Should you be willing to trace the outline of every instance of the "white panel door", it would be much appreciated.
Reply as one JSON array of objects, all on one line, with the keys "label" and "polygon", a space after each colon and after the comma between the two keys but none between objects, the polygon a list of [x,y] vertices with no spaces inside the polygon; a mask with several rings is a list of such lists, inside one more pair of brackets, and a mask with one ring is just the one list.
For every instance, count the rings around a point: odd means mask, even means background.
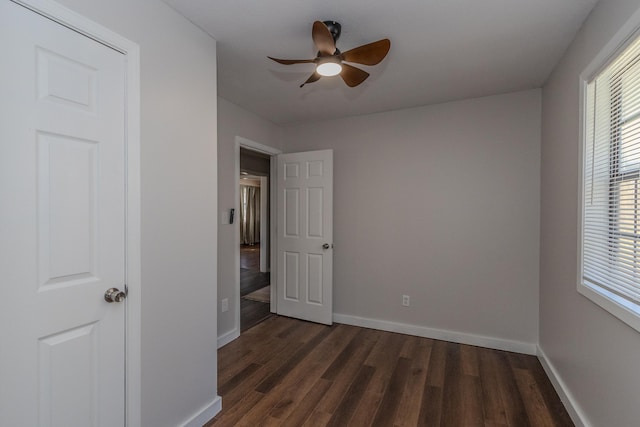
[{"label": "white panel door", "polygon": [[125,60],[123,55],[97,42],[7,0],[0,0],[0,7],[0,122],[0,272],[2,282],[0,304],[0,426],[124,426],[124,345],[125,303],[108,303],[103,296],[110,287],[123,288],[125,277],[125,145],[124,137]]},{"label": "white panel door", "polygon": [[277,184],[278,223],[277,230],[277,312],[282,315],[325,324],[332,324],[332,273],[333,233],[332,226],[333,150],[316,151],[278,155]]}]

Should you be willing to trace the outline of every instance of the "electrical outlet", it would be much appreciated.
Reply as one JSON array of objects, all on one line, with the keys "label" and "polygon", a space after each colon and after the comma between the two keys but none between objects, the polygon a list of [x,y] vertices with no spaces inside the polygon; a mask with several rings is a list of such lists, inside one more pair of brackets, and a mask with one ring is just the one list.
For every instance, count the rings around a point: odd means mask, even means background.
[{"label": "electrical outlet", "polygon": [[228,298],[226,298],[221,300],[221,311],[223,312],[227,312],[228,310]]},{"label": "electrical outlet", "polygon": [[406,295],[403,295],[402,298],[402,305],[406,307],[409,307],[410,305],[410,296]]}]

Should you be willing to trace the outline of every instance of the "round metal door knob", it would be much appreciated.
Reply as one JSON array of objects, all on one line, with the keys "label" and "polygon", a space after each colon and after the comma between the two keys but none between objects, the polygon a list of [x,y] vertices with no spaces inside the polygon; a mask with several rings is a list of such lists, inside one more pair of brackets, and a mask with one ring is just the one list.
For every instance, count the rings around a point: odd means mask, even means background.
[{"label": "round metal door knob", "polygon": [[330,244],[326,243],[322,245],[322,248],[325,249],[325,250],[330,248]]},{"label": "round metal door knob", "polygon": [[105,292],[104,297],[105,300],[110,303],[117,302],[122,302],[126,297],[126,293],[116,288],[110,288]]}]

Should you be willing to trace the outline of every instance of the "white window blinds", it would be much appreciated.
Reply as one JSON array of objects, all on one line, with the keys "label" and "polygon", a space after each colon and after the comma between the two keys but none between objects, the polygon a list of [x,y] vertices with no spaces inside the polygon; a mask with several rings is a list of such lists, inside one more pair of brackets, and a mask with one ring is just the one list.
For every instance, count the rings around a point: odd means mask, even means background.
[{"label": "white window blinds", "polygon": [[583,190],[582,280],[585,284],[602,288],[636,304],[640,303],[640,38],[630,45],[611,63],[587,84],[585,111]]}]

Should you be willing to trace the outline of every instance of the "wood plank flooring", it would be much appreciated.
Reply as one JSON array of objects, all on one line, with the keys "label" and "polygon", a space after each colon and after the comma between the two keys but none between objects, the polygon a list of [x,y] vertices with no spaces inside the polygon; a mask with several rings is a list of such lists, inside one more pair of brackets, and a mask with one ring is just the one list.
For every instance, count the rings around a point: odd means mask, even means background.
[{"label": "wood plank flooring", "polygon": [[242,298],[240,302],[241,318],[241,333],[242,333],[270,317],[274,315],[270,310],[270,304],[262,302],[250,300]]},{"label": "wood plank flooring", "polygon": [[219,389],[223,410],[205,426],[412,426],[481,427],[574,426],[536,357],[344,325],[325,326],[278,316],[274,316],[245,332],[242,336],[219,351]]}]

